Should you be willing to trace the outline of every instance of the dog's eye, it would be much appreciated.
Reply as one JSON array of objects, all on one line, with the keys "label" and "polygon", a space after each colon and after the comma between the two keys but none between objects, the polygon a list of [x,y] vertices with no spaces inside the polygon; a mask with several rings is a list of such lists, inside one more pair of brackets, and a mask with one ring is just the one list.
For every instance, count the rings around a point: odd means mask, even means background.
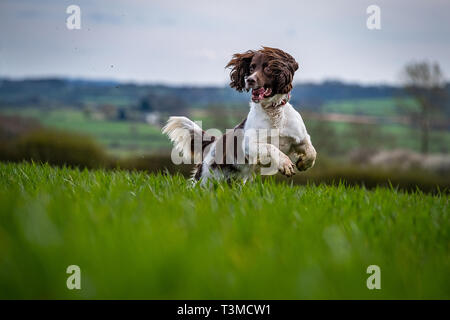
[{"label": "dog's eye", "polygon": [[255,67],[254,65],[251,65],[249,70],[250,70],[251,73],[254,71]]},{"label": "dog's eye", "polygon": [[269,67],[265,67],[264,70],[265,73],[270,74],[272,73],[272,71]]}]

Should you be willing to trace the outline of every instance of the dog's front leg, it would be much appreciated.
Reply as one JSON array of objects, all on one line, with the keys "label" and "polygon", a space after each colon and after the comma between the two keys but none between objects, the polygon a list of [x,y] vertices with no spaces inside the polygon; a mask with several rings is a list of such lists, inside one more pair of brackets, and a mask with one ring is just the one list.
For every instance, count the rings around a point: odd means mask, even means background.
[{"label": "dog's front leg", "polygon": [[304,171],[314,166],[317,154],[316,150],[315,149],[312,144],[309,136],[307,136],[301,143],[294,145],[295,152],[298,156],[299,157],[296,163],[296,166],[299,171]]},{"label": "dog's front leg", "polygon": [[295,174],[295,166],[286,154],[281,151],[275,146],[271,144],[267,143],[255,143],[245,148],[246,159],[247,158],[251,164],[256,164],[261,166],[261,174],[268,175],[275,174],[277,171],[289,177]]}]

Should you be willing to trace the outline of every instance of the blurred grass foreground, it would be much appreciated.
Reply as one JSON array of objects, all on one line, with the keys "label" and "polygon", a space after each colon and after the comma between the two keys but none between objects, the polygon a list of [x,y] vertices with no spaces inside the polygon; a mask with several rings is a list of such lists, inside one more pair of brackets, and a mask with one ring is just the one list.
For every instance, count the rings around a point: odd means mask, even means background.
[{"label": "blurred grass foreground", "polygon": [[[328,82],[320,84],[298,84],[293,88],[292,104],[300,110],[318,153],[315,167],[290,179],[281,176],[259,177],[252,183],[215,184],[212,189],[190,187],[186,179],[193,168],[189,165],[174,165],[170,159],[171,145],[160,129],[170,115],[184,115],[203,122],[203,128],[232,129],[248,112],[248,96],[223,87],[181,87],[77,81],[58,79],[0,80],[0,299],[36,298],[41,299],[75,298],[238,299],[363,298],[450,299],[450,248],[448,195],[450,188],[450,99],[434,110],[426,110],[428,117],[425,122],[414,94],[405,95],[400,88],[388,86],[365,86]],[[368,290],[366,269],[370,264],[381,267],[381,290]],[[66,267],[77,264],[81,269],[81,290],[68,290]],[[441,87],[450,93],[450,84]]]},{"label": "blurred grass foreground", "polygon": [[[0,299],[36,298],[41,299],[80,298],[113,299],[297,299],[306,298],[393,299],[450,299],[450,221],[447,195],[426,195],[419,191],[404,193],[392,189],[376,188],[371,191],[342,184],[334,186],[321,185],[293,186],[268,179],[246,184],[216,184],[213,190],[190,187],[182,176],[135,172],[55,168],[48,165],[0,163]],[[68,290],[66,286],[66,267],[77,264],[81,270],[81,290]],[[369,290],[366,286],[368,265],[378,265],[381,270],[381,290]]]}]

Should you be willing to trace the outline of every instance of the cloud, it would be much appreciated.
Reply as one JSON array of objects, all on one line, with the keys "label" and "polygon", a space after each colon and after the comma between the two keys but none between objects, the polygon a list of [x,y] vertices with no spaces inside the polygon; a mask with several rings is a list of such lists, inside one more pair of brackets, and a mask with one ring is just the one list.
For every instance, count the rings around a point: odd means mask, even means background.
[{"label": "cloud", "polygon": [[93,22],[101,24],[120,24],[124,22],[124,20],[125,14],[118,15],[102,13],[103,12],[95,12],[87,14],[89,15],[87,16],[94,21]]},{"label": "cloud", "polygon": [[439,61],[445,73],[450,75],[450,45],[447,39],[450,29],[450,3],[446,1],[399,0],[395,1],[380,0],[376,3],[381,7],[382,31],[371,31],[366,28],[366,8],[369,2],[348,0],[285,1],[277,8],[272,1],[260,0],[257,5],[239,0],[224,1],[134,0],[77,0],[82,12],[82,30],[70,31],[65,28],[65,8],[74,1],[63,0],[27,1],[5,0],[0,3],[0,29],[4,30],[0,44],[0,76],[20,77],[53,75],[155,82],[225,84],[227,75],[224,66],[233,53],[258,48],[262,45],[278,47],[290,52],[300,63],[300,69],[296,76],[297,80],[321,80],[327,78],[337,78],[350,81],[373,82],[396,82],[399,69],[409,60],[426,58]]}]

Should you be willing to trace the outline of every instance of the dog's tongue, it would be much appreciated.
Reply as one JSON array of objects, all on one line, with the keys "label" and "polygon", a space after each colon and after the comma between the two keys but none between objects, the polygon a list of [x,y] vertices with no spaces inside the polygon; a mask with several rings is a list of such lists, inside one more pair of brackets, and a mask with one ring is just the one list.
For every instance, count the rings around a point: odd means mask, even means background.
[{"label": "dog's tongue", "polygon": [[265,97],[270,95],[272,91],[270,88],[264,89],[266,88],[262,87],[260,88],[255,90],[254,88],[252,91],[252,100],[257,101],[264,99]]}]

